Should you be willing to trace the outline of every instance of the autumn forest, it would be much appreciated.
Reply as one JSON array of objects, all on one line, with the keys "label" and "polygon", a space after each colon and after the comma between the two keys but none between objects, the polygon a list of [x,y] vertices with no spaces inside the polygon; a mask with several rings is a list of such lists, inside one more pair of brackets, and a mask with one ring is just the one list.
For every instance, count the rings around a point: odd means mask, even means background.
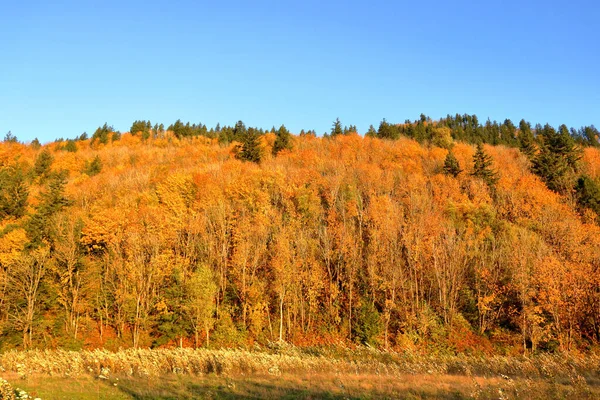
[{"label": "autumn forest", "polygon": [[363,344],[378,348],[456,354],[529,354],[541,352],[587,352],[600,342],[600,149],[596,127],[573,129],[509,121],[480,123],[476,116],[456,115],[434,121],[423,115],[418,120],[399,123],[382,122],[362,135],[337,120],[324,136],[309,130],[293,135],[283,126],[266,130],[246,127],[241,121],[234,126],[215,127],[179,122],[166,126],[135,120],[129,132],[121,134],[105,123],[92,134],[50,143],[22,143],[9,133],[0,145],[0,346],[2,350],[35,348],[232,347],[283,341],[300,346]]}]

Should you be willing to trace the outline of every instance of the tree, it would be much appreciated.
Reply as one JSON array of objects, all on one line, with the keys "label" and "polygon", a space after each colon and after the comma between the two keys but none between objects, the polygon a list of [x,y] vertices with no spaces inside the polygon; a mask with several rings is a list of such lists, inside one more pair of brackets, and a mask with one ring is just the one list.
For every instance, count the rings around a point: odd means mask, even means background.
[{"label": "tree", "polygon": [[152,128],[151,123],[150,121],[136,120],[132,125],[130,129],[130,133],[133,135],[137,135],[138,133],[142,133],[142,137],[147,136],[145,137],[149,136],[150,131]]},{"label": "tree", "polygon": [[373,126],[374,125],[370,125],[368,130],[365,135],[367,137],[377,137],[377,132]]},{"label": "tree", "polygon": [[102,169],[102,163],[100,158],[97,154],[91,162],[86,160],[83,171],[81,171],[91,177],[96,175],[100,173]]},{"label": "tree", "polygon": [[342,125],[339,119],[337,117],[332,126],[331,132],[331,136],[333,137],[338,135],[342,135],[344,133],[343,130]]},{"label": "tree", "polygon": [[520,150],[530,159],[534,156],[536,150],[535,141],[531,128],[530,124],[523,119],[519,122],[519,130],[518,141]]},{"label": "tree", "polygon": [[573,188],[573,184],[574,174],[577,169],[577,163],[581,156],[581,150],[576,144],[565,125],[561,126],[558,131],[547,124],[543,128],[539,126],[537,134],[540,140],[539,151],[536,156],[532,159],[532,170],[545,181],[548,188],[559,193],[564,193]]},{"label": "tree", "polygon": [[12,321],[17,330],[21,331],[23,335],[23,347],[26,349],[31,347],[33,342],[35,323],[35,319],[40,310],[42,280],[46,273],[50,260],[50,256],[48,248],[40,248],[29,252],[25,252],[10,266],[9,279],[12,296],[15,296],[14,302],[14,306],[11,316]]},{"label": "tree", "polygon": [[63,148],[65,151],[70,152],[77,152],[77,146],[74,140],[67,140],[67,142]]},{"label": "tree", "polygon": [[204,330],[206,337],[206,346],[210,345],[210,331],[214,324],[215,300],[217,292],[217,286],[214,280],[213,274],[210,268],[204,265],[200,265],[193,273],[186,286],[188,295],[186,300],[185,307],[189,319],[190,319],[194,332],[195,347],[199,346],[199,331]]},{"label": "tree", "polygon": [[4,143],[18,143],[18,140],[16,136],[11,133],[13,132],[9,131],[8,131],[4,138]]},{"label": "tree", "polygon": [[481,143],[478,143],[476,147],[476,151],[473,157],[473,161],[474,165],[473,168],[472,176],[482,179],[491,189],[494,189],[496,184],[498,180],[498,172],[494,171],[492,168],[493,161],[490,155],[486,154]]},{"label": "tree", "polygon": [[291,135],[290,133],[283,124],[279,129],[275,131],[276,137],[273,147],[272,151],[273,155],[277,155],[280,151],[284,150],[288,150],[292,148],[291,139]]},{"label": "tree", "polygon": [[91,142],[93,145],[96,141],[102,144],[107,144],[110,138],[109,137],[110,132],[114,132],[114,128],[106,123],[102,126],[97,128],[97,129],[92,136]]},{"label": "tree", "polygon": [[26,177],[22,166],[16,165],[7,167],[0,169],[0,221],[9,217],[17,219],[22,217],[25,213],[29,194],[29,188],[26,182]]},{"label": "tree", "polygon": [[65,171],[60,173],[55,173],[50,176],[45,190],[40,193],[39,198],[39,204],[36,209],[34,214],[30,217],[26,224],[26,229],[31,241],[30,246],[34,248],[38,247],[44,243],[52,243],[55,238],[52,230],[50,220],[54,216],[73,203],[65,196],[66,175]]},{"label": "tree", "polygon": [[85,308],[86,298],[90,296],[89,289],[85,287],[90,278],[81,241],[81,233],[83,226],[82,220],[66,213],[52,217],[52,225],[57,239],[54,244],[53,259],[49,269],[54,279],[54,286],[58,302],[63,308],[65,315],[65,330],[68,335],[76,340],[79,332],[80,320],[86,310]]},{"label": "tree", "polygon": [[47,178],[50,173],[50,168],[53,162],[54,158],[48,149],[44,149],[37,156],[34,164],[33,171],[35,177],[40,177],[41,181]]},{"label": "tree", "polygon": [[262,156],[262,152],[260,140],[260,137],[257,132],[253,130],[249,130],[243,137],[242,141],[243,140],[240,151],[236,155],[237,158],[244,161],[248,161],[256,163],[260,163]]},{"label": "tree", "polygon": [[462,172],[462,170],[458,161],[451,150],[450,150],[446,156],[443,167],[444,173],[451,176],[456,177]]},{"label": "tree", "polygon": [[41,144],[37,138],[34,138],[30,144],[33,149],[38,150],[40,147],[41,149]]},{"label": "tree", "polygon": [[600,185],[595,181],[588,176],[584,175],[578,179],[577,184],[575,188],[577,199],[579,205],[584,208],[588,208],[595,212],[600,219]]},{"label": "tree", "polygon": [[380,139],[390,139],[394,140],[399,138],[400,133],[396,126],[387,122],[385,117],[381,122],[378,128],[377,135]]}]

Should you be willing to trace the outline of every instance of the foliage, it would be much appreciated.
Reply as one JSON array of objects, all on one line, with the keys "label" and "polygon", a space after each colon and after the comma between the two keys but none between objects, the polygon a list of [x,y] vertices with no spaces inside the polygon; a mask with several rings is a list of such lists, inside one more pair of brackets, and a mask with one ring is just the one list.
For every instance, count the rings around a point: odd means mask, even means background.
[{"label": "foliage", "polygon": [[364,301],[356,315],[356,323],[353,325],[354,329],[353,336],[356,341],[361,344],[374,345],[378,345],[378,338],[382,332],[383,328],[381,318],[379,313],[370,301]]},{"label": "foliage", "polygon": [[476,147],[476,151],[473,157],[473,170],[472,175],[483,180],[490,188],[494,188],[498,180],[498,173],[492,169],[493,162],[491,156],[485,153],[482,144],[478,144]]},{"label": "foliage", "polygon": [[86,161],[82,172],[86,174],[91,177],[92,176],[94,176],[98,174],[102,171],[102,163],[100,158],[97,154],[90,163],[90,161]]},{"label": "foliage", "polygon": [[558,131],[546,124],[543,128],[539,127],[536,130],[540,138],[539,151],[536,156],[532,159],[532,170],[544,180],[549,189],[562,193],[564,193],[572,187],[573,174],[577,171],[577,163],[581,157],[581,151],[571,136],[566,126],[562,125]]},{"label": "foliage", "polygon": [[334,136],[341,135],[344,133],[342,127],[342,125],[338,117],[336,119],[333,124],[331,130],[331,134],[332,138]]},{"label": "foliage", "polygon": [[22,165],[16,165],[0,168],[0,221],[6,218],[10,218],[19,219],[25,215],[29,194],[29,188],[26,181],[26,173]]},{"label": "foliage", "polygon": [[600,219],[600,185],[595,181],[588,176],[584,175],[579,178],[575,189],[578,203],[582,208],[588,208],[595,212]]},{"label": "foliage", "polygon": [[443,169],[446,174],[451,176],[456,177],[462,172],[459,162],[454,155],[450,149],[444,161]]},{"label": "foliage", "polygon": [[246,161],[257,163],[261,161],[263,155],[261,145],[259,133],[251,129],[245,132],[245,128],[243,133],[236,133],[236,135],[242,135],[242,141],[241,148],[236,157],[241,160]]},{"label": "foliage", "polygon": [[291,150],[292,146],[291,139],[292,141],[290,132],[286,129],[284,125],[280,125],[282,126],[275,132],[276,136],[272,151],[273,155],[277,155],[280,151],[285,150]]},{"label": "foliage", "polygon": [[[207,131],[207,135],[176,136],[155,124],[147,140],[125,132],[119,141],[90,146],[78,140],[76,153],[60,150],[65,141],[36,150],[24,144],[0,143],[0,337],[3,349],[30,347],[116,348],[141,347],[246,346],[291,343],[306,346],[366,343],[391,351],[402,349],[423,353],[516,354],[587,351],[600,341],[600,305],[597,254],[600,247],[600,227],[595,216],[600,168],[600,148],[588,147],[580,160],[579,143],[564,126],[557,133],[540,126],[533,129],[534,151],[529,160],[520,153],[518,141],[526,126],[515,127],[510,121],[481,123],[474,117],[434,121],[424,115],[416,121],[382,126],[383,135],[339,135],[330,141],[308,134],[290,137],[293,148],[255,164],[236,161],[231,155],[240,142],[250,155],[274,149],[278,131],[267,133],[239,122]],[[566,192],[553,191],[531,170],[543,153],[559,155],[567,170],[561,181]],[[511,146],[472,146],[455,137],[458,133],[467,139],[482,136]],[[452,175],[473,161],[473,174]],[[36,284],[27,287],[26,276]]]},{"label": "foliage", "polygon": [[34,177],[38,177],[43,180],[50,174],[50,169],[53,162],[54,158],[48,149],[43,149],[38,155],[35,160],[33,170]]},{"label": "foliage", "polygon": [[16,136],[11,133],[13,132],[9,131],[8,131],[4,137],[3,142],[6,143],[18,143],[18,140]]},{"label": "foliage", "polygon": [[97,128],[93,135],[92,134],[91,143],[93,144],[97,142],[101,144],[107,144],[110,138],[110,134],[114,132],[114,128],[106,123],[102,126]]}]

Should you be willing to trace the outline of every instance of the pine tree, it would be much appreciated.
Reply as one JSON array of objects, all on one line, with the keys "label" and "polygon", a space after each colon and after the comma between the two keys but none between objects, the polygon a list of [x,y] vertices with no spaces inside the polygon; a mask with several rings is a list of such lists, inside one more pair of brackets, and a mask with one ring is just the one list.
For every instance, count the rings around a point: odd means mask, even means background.
[{"label": "pine tree", "polygon": [[454,155],[452,151],[449,151],[444,161],[444,165],[443,167],[445,174],[450,175],[454,177],[457,177],[462,171],[462,170],[458,161]]},{"label": "pine tree", "polygon": [[39,204],[35,211],[27,222],[25,227],[31,240],[29,246],[33,248],[37,248],[45,242],[52,243],[55,232],[52,231],[50,220],[53,216],[62,211],[73,203],[65,195],[65,187],[67,180],[67,171],[62,171],[50,175],[46,189],[39,194]]},{"label": "pine tree", "polygon": [[99,156],[97,155],[91,162],[87,161],[86,160],[84,168],[82,172],[86,174],[91,177],[96,175],[100,173],[102,169],[102,163]]},{"label": "pine tree", "polygon": [[577,163],[581,156],[581,149],[577,147],[566,126],[562,125],[558,131],[547,124],[543,127],[536,128],[539,139],[539,151],[536,156],[532,159],[532,168],[533,172],[542,178],[549,189],[561,193],[570,190],[574,184],[574,174],[577,170]]},{"label": "pine tree", "polygon": [[491,189],[494,189],[496,184],[498,180],[498,172],[494,171],[492,168],[493,161],[490,155],[486,154],[481,143],[478,143],[476,147],[476,151],[473,157],[474,168],[473,169],[472,175],[483,180]]},{"label": "pine tree", "polygon": [[26,175],[24,171],[24,165],[17,165],[1,168],[0,171],[0,221],[7,217],[20,218],[25,214],[29,193],[29,189],[26,180]]},{"label": "pine tree", "polygon": [[370,125],[368,130],[365,135],[365,136],[370,137],[377,137],[377,132],[374,127],[373,125]]},{"label": "pine tree", "polygon": [[16,136],[11,133],[13,132],[9,131],[8,131],[4,138],[3,142],[8,143],[18,143],[18,140]]},{"label": "pine tree", "polygon": [[44,149],[37,156],[34,164],[33,171],[35,177],[39,177],[43,180],[47,177],[50,171],[50,168],[53,162],[54,158],[48,150],[49,149]]},{"label": "pine tree", "polygon": [[281,150],[287,150],[291,149],[291,136],[290,132],[286,129],[284,125],[280,125],[282,126],[277,130],[272,129],[276,135],[276,139],[274,143],[272,151],[273,155],[277,155]]},{"label": "pine tree", "polygon": [[534,156],[536,150],[535,141],[531,128],[530,124],[523,119],[519,122],[519,132],[518,141],[520,150],[530,159]]},{"label": "pine tree", "polygon": [[332,126],[331,132],[331,136],[333,137],[338,135],[342,135],[344,132],[340,121],[339,118],[336,118],[336,122],[335,120]]},{"label": "pine tree", "polygon": [[41,144],[37,138],[34,138],[30,145],[35,150],[37,150],[41,148]]},{"label": "pine tree", "polygon": [[258,133],[253,129],[249,129],[245,134],[242,140],[241,150],[237,153],[236,157],[241,160],[259,163],[262,158],[262,150],[260,144],[260,137]]},{"label": "pine tree", "polygon": [[92,136],[92,137],[91,143],[93,144],[97,141],[102,144],[107,144],[109,140],[109,133],[114,132],[114,128],[106,123],[101,127],[98,127],[97,129]]},{"label": "pine tree", "polygon": [[580,207],[584,208],[588,208],[595,212],[600,218],[600,185],[595,181],[588,176],[584,175],[579,178],[577,183],[575,189],[577,196],[577,201]]}]

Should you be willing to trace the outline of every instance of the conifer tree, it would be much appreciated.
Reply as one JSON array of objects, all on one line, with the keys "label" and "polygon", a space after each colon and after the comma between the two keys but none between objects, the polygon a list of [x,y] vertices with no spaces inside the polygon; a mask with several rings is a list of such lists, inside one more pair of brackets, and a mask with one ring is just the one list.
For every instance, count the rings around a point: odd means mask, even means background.
[{"label": "conifer tree", "polygon": [[577,201],[580,207],[588,208],[595,212],[600,218],[600,185],[595,181],[588,176],[584,175],[579,178],[577,183],[575,189],[577,196]]},{"label": "conifer tree", "polygon": [[26,182],[26,177],[22,165],[14,165],[16,166],[5,167],[0,169],[0,221],[7,217],[20,218],[25,214],[29,193],[29,188]]},{"label": "conifer tree", "polygon": [[486,154],[481,143],[478,143],[476,147],[476,151],[473,157],[473,161],[474,165],[472,175],[483,180],[491,189],[494,189],[496,184],[498,180],[498,173],[492,169],[493,162],[491,156]]},{"label": "conifer tree", "polygon": [[530,124],[523,119],[519,122],[519,132],[518,141],[520,150],[530,159],[534,156],[536,150],[535,141],[531,128]]},{"label": "conifer tree", "polygon": [[291,149],[291,136],[290,132],[286,129],[284,125],[280,125],[282,126],[277,130],[272,129],[276,135],[276,139],[274,143],[272,151],[273,155],[277,155],[280,151],[285,150]]},{"label": "conifer tree", "polygon": [[335,120],[332,126],[331,133],[332,138],[333,137],[338,135],[342,135],[344,133],[343,130],[342,125],[339,119],[340,118],[336,118],[336,122]]},{"label": "conifer tree", "polygon": [[242,139],[243,141],[241,147],[241,149],[236,156],[240,160],[253,162],[258,163],[262,160],[262,150],[260,146],[260,138],[259,133],[252,129],[248,129],[245,133]]},{"label": "conifer tree", "polygon": [[458,161],[454,155],[452,151],[449,151],[444,161],[444,167],[443,165],[444,172],[445,174],[450,175],[454,177],[457,177],[462,171],[462,170]]},{"label": "conifer tree", "polygon": [[537,132],[539,139],[539,151],[536,156],[532,159],[532,170],[545,181],[548,188],[559,193],[563,193],[573,187],[574,181],[574,174],[577,169],[577,163],[581,156],[581,150],[577,147],[566,126],[562,125],[558,131],[547,124],[543,127],[538,127]]},{"label": "conifer tree", "polygon": [[374,127],[373,125],[370,125],[368,130],[365,135],[365,136],[370,137],[377,137],[377,132]]},{"label": "conifer tree", "polygon": [[49,149],[43,149],[38,155],[35,160],[33,169],[33,173],[35,177],[41,177],[42,180],[46,178],[50,172],[50,169],[53,162],[54,158],[48,150]]},{"label": "conifer tree", "polygon": [[96,175],[101,172],[102,168],[102,163],[100,158],[97,154],[91,162],[87,161],[86,161],[83,172],[84,173],[91,177]]}]

